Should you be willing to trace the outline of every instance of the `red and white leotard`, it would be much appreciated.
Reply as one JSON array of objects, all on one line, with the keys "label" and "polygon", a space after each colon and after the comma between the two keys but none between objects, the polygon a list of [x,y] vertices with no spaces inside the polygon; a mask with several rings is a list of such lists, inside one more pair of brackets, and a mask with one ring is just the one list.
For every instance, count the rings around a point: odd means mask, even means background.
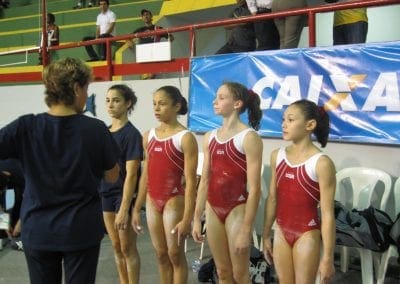
[{"label": "red and white leotard", "polygon": [[147,183],[148,193],[154,205],[159,212],[162,213],[166,202],[172,197],[179,195],[184,195],[184,190],[182,182],[184,171],[184,155],[182,151],[181,144],[182,137],[189,131],[187,130],[181,131],[167,138],[161,139],[157,138],[155,132],[154,128],[149,131],[147,148],[148,170],[148,176]]},{"label": "red and white leotard", "polygon": [[318,206],[320,199],[320,191],[315,169],[318,160],[324,153],[317,153],[301,164],[293,165],[287,160],[285,148],[281,148],[278,152],[276,163],[277,202],[276,220],[287,242],[292,246],[302,234],[308,231],[316,229],[320,229],[320,221],[318,215]]},{"label": "red and white leotard", "polygon": [[246,156],[243,149],[243,141],[246,134],[253,129],[249,128],[240,132],[228,140],[224,142],[219,141],[217,135],[217,130],[212,131],[209,138],[210,168],[210,178],[208,188],[208,201],[214,211],[223,224],[226,218],[232,209],[240,204],[246,203],[248,195],[246,186],[247,182],[246,168],[247,170]]}]

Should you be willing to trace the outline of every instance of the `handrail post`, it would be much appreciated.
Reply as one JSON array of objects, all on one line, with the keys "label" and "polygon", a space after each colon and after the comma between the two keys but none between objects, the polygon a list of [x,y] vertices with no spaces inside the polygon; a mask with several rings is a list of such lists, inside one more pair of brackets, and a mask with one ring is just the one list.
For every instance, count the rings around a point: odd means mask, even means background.
[{"label": "handrail post", "polygon": [[48,60],[48,56],[49,52],[47,49],[48,45],[48,41],[47,24],[46,0],[42,0],[42,35],[41,40],[42,38],[41,46],[41,50],[42,62],[41,62],[44,67],[48,65],[49,64]]},{"label": "handrail post", "polygon": [[309,11],[308,14],[308,18],[309,36],[309,47],[315,47],[316,45],[316,18],[315,14],[313,11]]},{"label": "handrail post", "polygon": [[106,44],[106,51],[107,69],[107,77],[108,81],[112,81],[112,75],[113,70],[112,63],[112,55],[111,40],[108,38],[107,37]]},{"label": "handrail post", "polygon": [[191,58],[195,56],[196,56],[196,52],[195,35],[195,30],[192,26],[189,31],[189,39],[190,47],[189,53],[190,51],[190,56]]}]

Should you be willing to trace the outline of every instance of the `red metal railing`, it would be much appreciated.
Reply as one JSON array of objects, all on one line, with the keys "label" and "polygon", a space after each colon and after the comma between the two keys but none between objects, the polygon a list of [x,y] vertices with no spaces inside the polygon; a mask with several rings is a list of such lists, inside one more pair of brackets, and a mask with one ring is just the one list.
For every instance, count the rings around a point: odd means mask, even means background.
[{"label": "red metal railing", "polygon": [[[48,47],[48,50],[43,49],[43,58],[47,58],[47,51],[54,50],[82,47],[82,46],[105,43],[107,55],[106,59],[107,63],[105,66],[96,66],[92,68],[97,79],[111,81],[113,76],[117,76],[132,75],[146,73],[156,73],[161,72],[165,73],[172,72],[185,72],[189,70],[189,61],[191,57],[196,56],[196,49],[195,34],[196,30],[241,23],[253,22],[260,20],[286,17],[305,14],[308,16],[309,38],[309,47],[315,47],[316,42],[315,27],[315,15],[318,13],[333,12],[331,11],[365,7],[374,7],[400,4],[400,0],[367,0],[363,1],[351,2],[333,4],[314,7],[309,7],[273,13],[262,14],[254,16],[243,17],[238,19],[226,19],[182,26],[166,28],[148,32],[140,33],[136,35],[130,34],[88,41],[82,41],[58,46]],[[131,39],[135,37],[147,37],[153,35],[160,35],[170,33],[182,32],[183,31],[189,32],[189,51],[190,57],[175,58],[168,62],[140,63],[134,63],[112,64],[111,46],[113,42]],[[11,77],[13,82],[21,82],[42,80],[40,72],[32,72],[29,73],[0,74],[0,82],[10,82]]]}]

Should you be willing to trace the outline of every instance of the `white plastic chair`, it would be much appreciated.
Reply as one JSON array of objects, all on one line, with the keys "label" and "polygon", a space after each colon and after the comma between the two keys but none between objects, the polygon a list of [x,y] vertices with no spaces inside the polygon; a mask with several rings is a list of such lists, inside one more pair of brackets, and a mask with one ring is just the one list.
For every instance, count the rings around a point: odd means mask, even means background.
[{"label": "white plastic chair", "polygon": [[267,184],[269,184],[270,167],[269,165],[263,164],[261,168],[261,193],[260,200],[256,215],[254,227],[253,232],[253,241],[254,245],[258,250],[262,251],[263,247],[263,242],[262,235],[264,220],[264,211],[266,199],[268,195],[268,188]]},{"label": "white plastic chair", "polygon": [[[385,277],[388,264],[390,258],[393,257],[397,257],[399,256],[396,245],[390,245],[388,249],[382,254],[379,266],[377,273],[377,284],[383,284],[384,282]],[[400,176],[396,181],[394,185],[393,190],[395,209],[395,216],[397,216],[400,212]]]},{"label": "white plastic chair", "polygon": [[[383,171],[378,169],[361,167],[351,167],[340,170],[336,175],[336,192],[335,199],[339,201],[349,209],[355,208],[361,210],[366,208],[372,205],[376,208],[385,211],[391,189],[392,181],[390,175]],[[360,255],[362,275],[362,283],[364,284],[373,283],[374,278],[373,269],[373,253],[371,250],[360,248],[356,248]],[[342,272],[346,272],[348,269],[349,247],[344,246],[340,246],[341,250],[340,268]],[[380,182],[384,186],[377,186]],[[378,268],[378,263],[375,263],[376,268]],[[378,198],[380,194],[382,198]]]}]

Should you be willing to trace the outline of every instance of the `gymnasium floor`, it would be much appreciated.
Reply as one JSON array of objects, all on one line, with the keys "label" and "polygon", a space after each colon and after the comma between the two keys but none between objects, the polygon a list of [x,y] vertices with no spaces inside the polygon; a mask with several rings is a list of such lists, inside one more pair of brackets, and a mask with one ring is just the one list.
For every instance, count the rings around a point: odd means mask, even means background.
[{"label": "gymnasium floor", "polygon": [[[24,257],[23,252],[11,249],[9,245],[5,245],[0,252],[0,284],[22,284],[29,283],[29,279]],[[159,282],[157,267],[155,257],[148,233],[146,233],[138,238],[138,247],[142,262],[141,269],[140,283],[149,284],[155,284]],[[117,272],[115,267],[111,244],[106,235],[102,243],[97,275],[97,279],[96,283],[101,284],[118,284],[118,279]],[[355,260],[350,266],[350,270],[344,274],[337,271],[334,282],[339,284],[356,284],[361,283],[361,276],[359,264]],[[400,283],[400,268],[392,263],[389,267],[385,284],[396,284]],[[190,266],[193,259],[199,256],[200,248],[199,244],[194,243],[192,239],[188,239],[187,246],[187,253],[188,265]],[[198,283],[196,274],[189,269],[189,276],[188,283]],[[205,246],[203,262],[207,261],[210,257],[209,249]]]}]

